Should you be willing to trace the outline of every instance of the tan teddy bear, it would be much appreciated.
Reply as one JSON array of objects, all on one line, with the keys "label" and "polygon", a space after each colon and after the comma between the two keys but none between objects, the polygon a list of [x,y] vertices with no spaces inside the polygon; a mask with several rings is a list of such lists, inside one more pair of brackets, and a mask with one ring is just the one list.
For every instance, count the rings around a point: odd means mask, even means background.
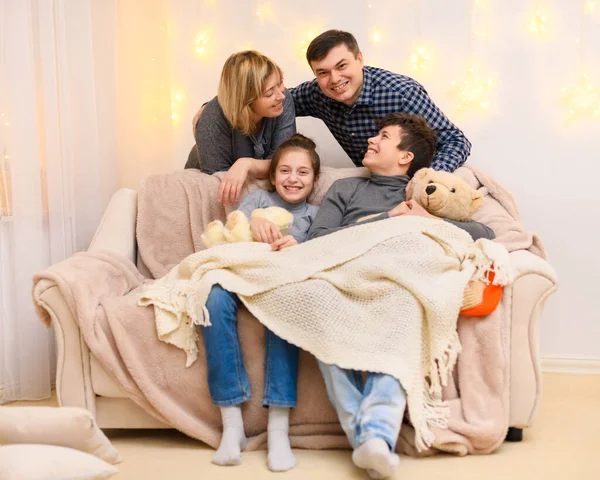
[{"label": "tan teddy bear", "polygon": [[[227,217],[225,226],[219,219],[209,223],[201,236],[202,241],[207,248],[222,243],[251,242],[255,240],[251,232],[248,217],[241,211],[237,210],[230,213]],[[280,207],[256,208],[251,214],[251,218],[264,218],[272,222],[279,230],[283,236],[287,235],[292,224],[293,220],[293,214]]]},{"label": "tan teddy bear", "polygon": [[[484,202],[482,194],[474,189],[459,177],[449,172],[437,171],[431,168],[425,168],[416,172],[406,189],[406,200],[414,199],[432,215],[457,221],[470,221],[474,212],[481,208]],[[481,316],[486,314],[495,307],[500,300],[502,292],[500,287],[496,285],[487,285],[482,281],[472,281],[465,288],[461,313],[464,315]]]},{"label": "tan teddy bear", "polygon": [[437,171],[431,168],[425,168],[416,172],[407,188],[406,195],[407,200],[414,199],[431,214],[443,218],[459,221],[470,221],[473,215],[484,203],[483,197],[480,192],[474,189],[463,180],[454,174],[443,171]]}]

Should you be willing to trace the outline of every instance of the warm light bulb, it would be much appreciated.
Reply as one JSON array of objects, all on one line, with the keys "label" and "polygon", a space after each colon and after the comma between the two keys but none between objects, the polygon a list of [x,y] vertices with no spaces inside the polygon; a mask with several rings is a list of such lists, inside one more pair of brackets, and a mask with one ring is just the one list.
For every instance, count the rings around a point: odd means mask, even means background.
[{"label": "warm light bulb", "polygon": [[305,56],[308,48],[308,46],[312,40],[316,37],[316,33],[313,32],[315,31],[310,31],[305,35],[305,39],[300,40],[301,52],[303,56]]},{"label": "warm light bulb", "polygon": [[535,34],[540,34],[545,32],[547,28],[548,19],[546,15],[537,10],[530,20],[528,26],[529,31]]},{"label": "warm light bulb", "polygon": [[202,33],[197,36],[195,43],[196,47],[196,52],[201,55],[204,55],[206,52],[207,45],[209,41],[207,34],[203,33]]},{"label": "warm light bulb", "polygon": [[379,31],[375,30],[372,34],[371,37],[371,42],[374,44],[376,44],[382,41],[383,37],[383,34]]},{"label": "warm light bulb", "polygon": [[276,17],[273,11],[270,0],[259,4],[256,11],[256,15],[263,25],[267,20],[272,22],[276,20]]},{"label": "warm light bulb", "polygon": [[592,114],[590,115],[597,116],[600,109],[600,88],[593,86],[586,74],[582,74],[576,86],[569,88],[564,88],[560,91],[563,93],[563,101],[566,103],[569,114],[567,119],[573,120],[577,117]]},{"label": "warm light bulb", "polygon": [[423,71],[427,69],[428,63],[430,57],[425,47],[422,46],[417,48],[411,56],[411,70],[416,71]]},{"label": "warm light bulb", "polygon": [[585,9],[587,12],[591,12],[595,11],[596,8],[598,3],[597,0],[588,0],[585,4]]},{"label": "warm light bulb", "polygon": [[482,78],[474,67],[469,67],[465,79],[461,81],[451,83],[452,87],[452,93],[456,96],[458,100],[456,104],[457,110],[461,111],[467,108],[478,108],[484,110],[488,109],[490,105],[489,95],[494,83],[493,78]]}]

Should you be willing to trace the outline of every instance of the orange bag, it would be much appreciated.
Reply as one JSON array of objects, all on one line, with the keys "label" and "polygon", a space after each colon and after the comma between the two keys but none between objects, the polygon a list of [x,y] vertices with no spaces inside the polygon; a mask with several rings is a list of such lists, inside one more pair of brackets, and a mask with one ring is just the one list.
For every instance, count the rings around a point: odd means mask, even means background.
[{"label": "orange bag", "polygon": [[490,283],[484,287],[482,302],[480,304],[468,309],[459,311],[461,316],[486,316],[495,310],[502,299],[503,289],[501,285],[492,285],[495,276],[495,272],[491,270],[488,276]]}]

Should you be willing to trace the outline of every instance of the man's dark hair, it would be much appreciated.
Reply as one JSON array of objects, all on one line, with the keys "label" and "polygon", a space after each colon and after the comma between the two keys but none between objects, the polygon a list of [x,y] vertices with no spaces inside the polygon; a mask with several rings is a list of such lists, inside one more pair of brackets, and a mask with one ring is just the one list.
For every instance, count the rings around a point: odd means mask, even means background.
[{"label": "man's dark hair", "polygon": [[344,44],[353,54],[356,59],[360,51],[358,44],[355,37],[351,33],[339,30],[334,30],[333,29],[325,32],[313,39],[309,45],[306,53],[306,57],[310,66],[312,61],[319,61],[326,57],[330,50],[342,44]]},{"label": "man's dark hair", "polygon": [[401,129],[401,141],[397,148],[401,150],[405,150],[413,153],[414,157],[409,167],[407,174],[411,178],[419,169],[430,167],[435,152],[437,140],[435,131],[430,127],[422,116],[414,114],[400,113],[395,112],[387,115],[378,121],[377,125],[380,130],[389,126],[399,126]]}]

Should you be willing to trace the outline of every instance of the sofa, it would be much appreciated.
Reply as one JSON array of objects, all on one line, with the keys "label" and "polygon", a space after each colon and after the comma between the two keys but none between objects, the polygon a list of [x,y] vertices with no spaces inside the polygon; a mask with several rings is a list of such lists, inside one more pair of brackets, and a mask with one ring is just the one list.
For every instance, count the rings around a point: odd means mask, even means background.
[{"label": "sofa", "polygon": [[[82,407],[93,413],[100,427],[109,429],[166,428],[170,427],[146,412],[130,399],[127,394],[106,372],[90,351],[79,329],[77,320],[58,287],[47,280],[42,280],[40,299],[51,316],[56,338],[58,357],[56,388],[59,403],[63,406]],[[540,272],[552,270],[544,259],[528,250],[523,249],[510,254],[517,275],[512,286],[504,291],[504,300],[508,306],[505,322],[509,332],[509,427],[507,439],[517,441],[522,438],[522,431],[534,421],[542,390],[542,378],[539,353],[539,330],[545,301],[557,288],[556,276],[551,273],[545,274]],[[150,278],[151,274],[141,258],[136,239],[138,208],[138,192],[121,187],[112,197],[89,247],[90,252],[108,251],[120,254],[135,264],[141,273]],[[469,181],[473,186],[483,188],[472,173],[463,167],[457,173]],[[518,266],[529,263],[535,257],[537,264],[545,264],[547,268],[536,271]],[[325,175],[324,191],[333,180]],[[346,171],[343,176],[353,175],[352,169],[340,169]],[[258,322],[247,314],[243,321]]]}]

